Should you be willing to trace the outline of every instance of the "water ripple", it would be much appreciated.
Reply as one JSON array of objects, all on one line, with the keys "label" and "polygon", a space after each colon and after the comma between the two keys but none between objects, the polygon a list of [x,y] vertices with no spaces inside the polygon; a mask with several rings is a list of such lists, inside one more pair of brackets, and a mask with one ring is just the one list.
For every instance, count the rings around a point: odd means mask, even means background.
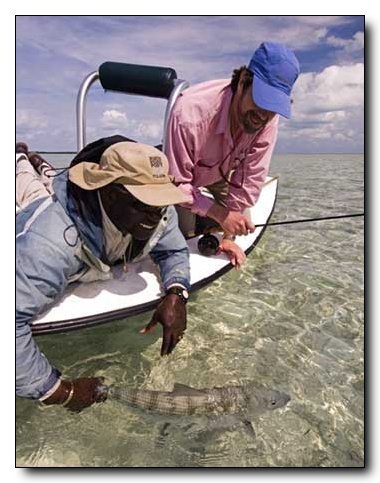
[{"label": "water ripple", "polygon": [[[104,375],[108,382],[160,390],[170,390],[176,381],[200,388],[244,383],[253,380],[289,393],[292,399],[286,408],[255,417],[252,422],[256,436],[248,435],[239,427],[216,430],[205,420],[162,419],[135,412],[110,401],[74,415],[57,408],[42,408],[23,400],[17,400],[17,461],[19,465],[39,466],[246,467],[341,467],[362,466],[364,455],[364,392],[363,221],[357,218],[310,224],[288,225],[268,228],[259,245],[250,256],[242,270],[230,272],[206,288],[193,295],[188,305],[188,328],[184,338],[170,357],[160,358],[161,328],[144,338],[137,332],[150,320],[151,314],[62,336],[44,336],[39,338],[41,349],[69,376]],[[272,173],[280,174],[279,194],[273,221],[355,212],[363,210],[363,157],[359,155],[287,156],[276,157],[272,164]]]}]

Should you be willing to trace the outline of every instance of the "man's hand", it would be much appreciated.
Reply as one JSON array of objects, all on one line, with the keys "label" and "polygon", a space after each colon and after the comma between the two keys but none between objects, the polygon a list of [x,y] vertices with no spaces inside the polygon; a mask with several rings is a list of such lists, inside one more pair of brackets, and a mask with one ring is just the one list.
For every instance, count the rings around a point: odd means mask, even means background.
[{"label": "man's hand", "polygon": [[50,395],[47,399],[43,400],[43,404],[48,405],[62,405],[74,412],[79,412],[85,408],[90,406],[95,403],[105,401],[107,395],[106,386],[103,385],[104,379],[102,378],[79,378],[71,381],[69,380],[61,380],[60,384],[53,394]]},{"label": "man's hand", "polygon": [[219,246],[219,251],[218,253],[222,252],[226,253],[230,260],[231,264],[237,268],[240,268],[241,266],[246,260],[246,256],[244,252],[234,241],[227,239],[222,239]]},{"label": "man's hand", "polygon": [[187,319],[186,314],[186,305],[177,294],[168,294],[160,303],[155,311],[151,320],[147,326],[139,332],[143,334],[150,332],[159,322],[163,327],[163,340],[161,350],[161,356],[170,354],[181,339],[186,328]]},{"label": "man's hand", "polygon": [[224,207],[215,203],[209,210],[206,215],[216,220],[220,224],[224,231],[229,233],[234,236],[241,235],[246,235],[249,233],[254,231],[255,227],[247,217],[241,213],[236,211],[231,211]]}]

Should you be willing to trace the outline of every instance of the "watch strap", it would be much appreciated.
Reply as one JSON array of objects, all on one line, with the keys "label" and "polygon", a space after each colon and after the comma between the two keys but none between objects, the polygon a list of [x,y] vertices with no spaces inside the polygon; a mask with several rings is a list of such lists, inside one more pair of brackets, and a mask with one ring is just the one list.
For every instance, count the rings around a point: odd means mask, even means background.
[{"label": "watch strap", "polygon": [[186,289],[182,287],[178,286],[172,286],[167,290],[166,294],[173,294],[178,295],[181,300],[184,304],[186,304],[188,300],[188,294]]}]

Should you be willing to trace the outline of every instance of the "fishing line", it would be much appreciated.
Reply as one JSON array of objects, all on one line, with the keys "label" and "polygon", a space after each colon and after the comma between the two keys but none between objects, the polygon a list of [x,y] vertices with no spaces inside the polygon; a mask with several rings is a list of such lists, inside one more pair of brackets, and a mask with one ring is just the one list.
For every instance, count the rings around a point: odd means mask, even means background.
[{"label": "fishing line", "polygon": [[306,219],[293,220],[276,222],[272,222],[264,224],[255,224],[255,227],[259,227],[272,226],[290,224],[302,223],[318,221],[330,220],[337,219],[348,218],[364,216],[364,213],[351,213],[353,214],[340,215],[325,217],[310,218]]},{"label": "fishing line", "polygon": [[[197,244],[199,253],[205,256],[209,256],[216,255],[218,252],[220,243],[217,237],[210,233],[207,233],[200,237]],[[352,214],[330,216],[328,217],[323,217],[304,219],[275,222],[263,224],[255,224],[255,228],[261,227],[291,224],[311,222],[318,221],[331,220],[364,216],[364,213],[350,213]]]}]

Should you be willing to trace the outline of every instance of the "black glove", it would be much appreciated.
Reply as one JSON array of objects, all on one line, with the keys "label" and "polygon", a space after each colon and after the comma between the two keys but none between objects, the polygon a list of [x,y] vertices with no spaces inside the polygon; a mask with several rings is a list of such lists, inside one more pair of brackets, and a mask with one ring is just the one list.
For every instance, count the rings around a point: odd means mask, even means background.
[{"label": "black glove", "polygon": [[55,392],[42,402],[46,405],[59,404],[64,406],[68,409],[74,412],[79,412],[85,408],[90,406],[95,403],[106,401],[107,395],[106,386],[103,385],[104,378],[80,378],[70,381],[62,380]]},{"label": "black glove", "polygon": [[186,329],[187,318],[186,313],[186,303],[176,294],[168,293],[160,303],[155,311],[151,320],[147,326],[139,332],[144,334],[150,332],[159,322],[163,327],[163,340],[161,350],[161,356],[166,355],[171,353],[177,344],[182,339],[183,334]]}]

